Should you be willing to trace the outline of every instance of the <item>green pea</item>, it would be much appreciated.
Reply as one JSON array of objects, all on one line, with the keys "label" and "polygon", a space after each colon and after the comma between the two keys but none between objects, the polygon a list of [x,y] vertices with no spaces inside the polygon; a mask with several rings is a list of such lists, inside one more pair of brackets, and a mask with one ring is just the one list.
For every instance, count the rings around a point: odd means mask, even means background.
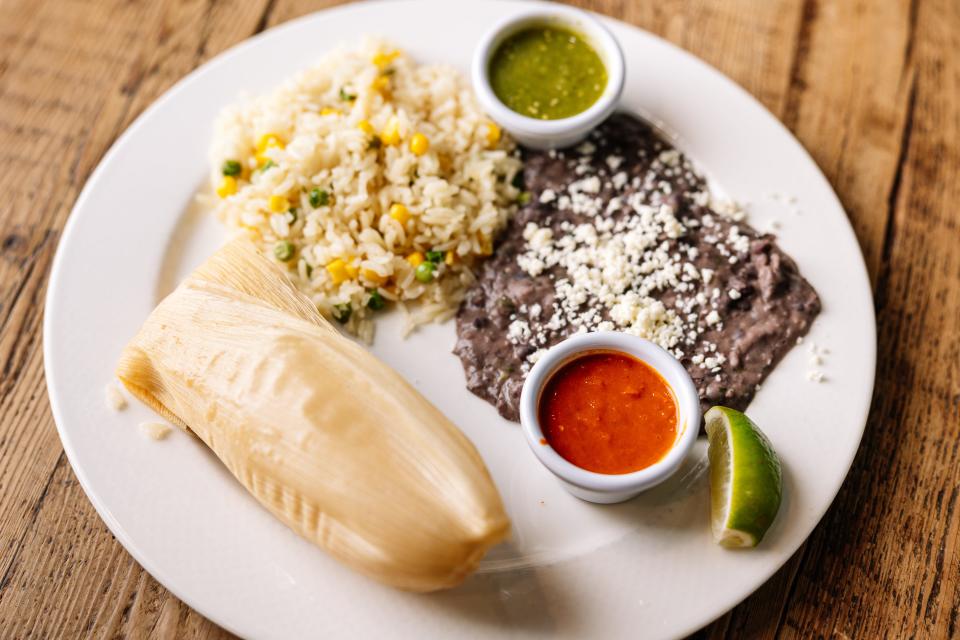
[{"label": "green pea", "polygon": [[242,166],[240,162],[235,160],[226,160],[223,164],[222,168],[222,172],[224,176],[239,176],[242,172]]},{"label": "green pea", "polygon": [[344,88],[340,88],[339,93],[340,99],[346,101],[351,101],[351,102],[355,100],[357,96],[354,94],[350,94],[345,91]]},{"label": "green pea", "polygon": [[310,204],[315,208],[329,204],[329,195],[327,191],[319,188],[314,188],[310,193],[309,198]]},{"label": "green pea", "polygon": [[285,262],[291,259],[295,252],[294,245],[288,241],[279,241],[274,247],[274,256],[279,260]]},{"label": "green pea", "polygon": [[433,262],[425,261],[416,267],[415,273],[415,277],[419,282],[428,283],[432,281],[434,277],[434,272],[435,266]]},{"label": "green pea", "polygon": [[526,191],[521,191],[517,198],[517,203],[521,205],[525,205],[530,202],[531,196],[530,192]]},{"label": "green pea", "polygon": [[341,324],[346,324],[349,320],[352,314],[352,306],[348,303],[334,305],[332,312],[333,317]]},{"label": "green pea", "polygon": [[369,291],[370,297],[367,303],[368,308],[375,311],[381,310],[386,306],[386,302],[382,295],[378,291],[374,289]]},{"label": "green pea", "polygon": [[433,263],[440,263],[443,259],[443,251],[427,251],[425,254],[426,260]]}]

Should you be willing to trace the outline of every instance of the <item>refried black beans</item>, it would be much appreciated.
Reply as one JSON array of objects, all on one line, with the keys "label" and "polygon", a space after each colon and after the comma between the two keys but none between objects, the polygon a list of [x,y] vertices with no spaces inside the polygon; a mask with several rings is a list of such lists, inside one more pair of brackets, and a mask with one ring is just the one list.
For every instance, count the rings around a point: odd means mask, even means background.
[{"label": "refried black beans", "polygon": [[597,128],[583,145],[563,151],[524,151],[524,180],[531,197],[501,235],[494,255],[483,264],[458,313],[456,353],[462,361],[470,391],[492,403],[504,417],[516,421],[523,378],[542,352],[572,333],[599,330],[627,331],[657,342],[680,359],[695,381],[704,410],[717,403],[744,410],[765,376],[808,329],[821,308],[817,293],[800,275],[794,262],[777,247],[772,236],[760,233],[744,223],[735,207],[712,201],[706,181],[680,153],[642,120],[619,113]]}]

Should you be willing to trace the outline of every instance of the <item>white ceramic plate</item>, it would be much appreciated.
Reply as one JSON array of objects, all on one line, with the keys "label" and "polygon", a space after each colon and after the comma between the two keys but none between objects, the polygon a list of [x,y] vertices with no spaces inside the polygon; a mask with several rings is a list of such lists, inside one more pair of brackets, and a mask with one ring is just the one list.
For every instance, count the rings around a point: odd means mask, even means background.
[{"label": "white ceramic plate", "polygon": [[[740,553],[721,549],[710,541],[704,442],[674,479],[628,504],[597,506],[571,498],[533,458],[517,425],[503,421],[491,407],[466,391],[459,361],[451,353],[454,324],[430,326],[405,341],[399,338],[399,318],[387,317],[379,326],[373,352],[406,376],[474,440],[492,472],[514,524],[512,541],[493,550],[478,574],[456,590],[432,595],[402,594],[354,574],[285,528],[260,507],[199,442],[179,432],[159,444],[142,437],[136,424],[153,416],[139,405],[117,414],[105,408],[104,391],[120,350],[164,294],[223,241],[224,233],[211,218],[189,211],[194,193],[207,176],[206,153],[215,114],[242,92],[265,92],[339,42],[351,43],[364,33],[384,34],[422,61],[448,61],[466,71],[475,41],[496,19],[529,6],[518,2],[464,3],[433,1],[364,3],[318,13],[261,34],[196,70],[148,109],[112,148],[88,182],[70,217],[54,264],[45,316],[45,363],[52,408],[66,452],[85,491],[115,536],[153,576],[199,612],[240,635],[257,638],[334,637],[671,637],[694,631],[736,604],[770,577],[806,539],[837,493],[860,441],[874,384],[875,328],[870,289],[860,251],[839,201],[813,162],[785,128],[739,87],[695,58],[651,35],[613,20],[606,21],[623,46],[629,70],[623,104],[661,123],[728,194],[751,203],[751,222],[761,229],[779,218],[781,243],[820,294],[824,308],[807,341],[827,348],[824,384],[806,380],[810,357],[806,346],[793,349],[766,382],[749,409],[783,457],[786,492],[781,514],[759,549]],[[796,195],[796,204],[773,201],[767,193]]]}]

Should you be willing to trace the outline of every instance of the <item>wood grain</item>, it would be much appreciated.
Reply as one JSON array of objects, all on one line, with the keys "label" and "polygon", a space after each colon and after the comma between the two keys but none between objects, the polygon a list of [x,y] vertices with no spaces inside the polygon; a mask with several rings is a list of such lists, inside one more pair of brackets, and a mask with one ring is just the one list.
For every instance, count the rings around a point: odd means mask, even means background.
[{"label": "wood grain", "polygon": [[[960,197],[960,5],[954,0],[660,0],[585,0],[574,3],[626,20],[678,44],[724,72],[757,97],[799,137],[839,193],[860,240],[875,289],[879,334],[878,382],[865,440],[839,497],[805,547],[757,593],[696,636],[701,638],[848,637],[960,637],[960,450],[960,219],[955,204]],[[0,0],[0,241],[0,638],[217,638],[230,636],[185,606],[145,573],[110,535],[83,494],[64,457],[51,418],[43,380],[40,323],[47,276],[60,231],[79,190],[110,144],[148,104],[199,63],[262,29],[340,2],[328,0],[163,0]]]}]

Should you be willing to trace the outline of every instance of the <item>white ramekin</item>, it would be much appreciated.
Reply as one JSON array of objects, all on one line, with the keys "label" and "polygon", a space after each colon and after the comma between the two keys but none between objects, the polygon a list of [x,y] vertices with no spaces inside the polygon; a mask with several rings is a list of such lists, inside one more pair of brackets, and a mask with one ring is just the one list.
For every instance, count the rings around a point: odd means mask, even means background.
[{"label": "white ramekin", "polygon": [[[598,503],[612,503],[624,501],[663,481],[676,471],[695,443],[700,429],[701,412],[698,394],[691,378],[679,361],[662,348],[647,340],[625,333],[608,331],[575,335],[549,349],[537,362],[528,374],[523,387],[520,402],[520,416],[523,431],[528,444],[535,455],[563,484],[571,494],[585,500]],[[596,351],[612,351],[625,353],[637,358],[655,369],[672,388],[678,404],[679,426],[673,446],[661,460],[639,471],[623,474],[605,474],[588,471],[571,463],[559,455],[547,442],[539,423],[538,407],[543,387],[560,367],[579,356]]]},{"label": "white ramekin", "polygon": [[[595,18],[586,12],[568,7],[557,6],[538,8],[513,15],[494,26],[480,41],[475,51],[472,64],[472,81],[482,107],[497,123],[523,145],[536,149],[563,148],[577,143],[616,109],[624,85],[625,65],[621,49],[613,35]],[[608,73],[607,86],[596,102],[585,111],[570,117],[553,120],[540,120],[521,115],[503,104],[493,91],[488,78],[488,64],[498,46],[509,36],[526,27],[543,24],[567,28],[581,34],[600,56]]]}]

